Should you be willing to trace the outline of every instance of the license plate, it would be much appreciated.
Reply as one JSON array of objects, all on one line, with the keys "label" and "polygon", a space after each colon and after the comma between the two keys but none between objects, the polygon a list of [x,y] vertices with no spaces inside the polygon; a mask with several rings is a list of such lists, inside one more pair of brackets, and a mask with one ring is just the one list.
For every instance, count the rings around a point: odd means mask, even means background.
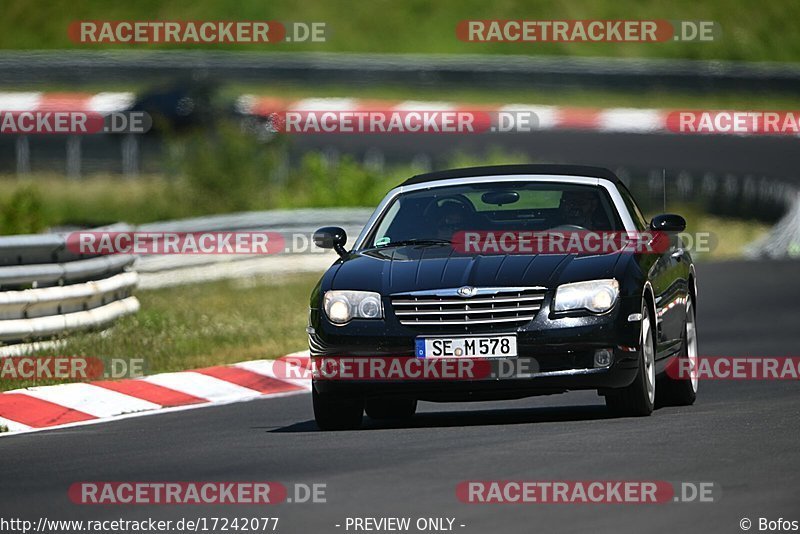
[{"label": "license plate", "polygon": [[504,357],[517,357],[517,341],[516,336],[505,336],[461,337],[447,338],[443,337],[429,338],[416,338],[416,354],[418,358],[481,358]]}]

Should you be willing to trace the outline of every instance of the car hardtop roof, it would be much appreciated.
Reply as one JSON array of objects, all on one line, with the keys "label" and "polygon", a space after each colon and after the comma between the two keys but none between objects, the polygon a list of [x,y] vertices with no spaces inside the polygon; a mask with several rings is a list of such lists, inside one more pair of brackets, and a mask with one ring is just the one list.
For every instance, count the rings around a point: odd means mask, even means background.
[{"label": "car hardtop roof", "polygon": [[619,178],[610,170],[600,167],[577,165],[528,164],[483,166],[452,169],[416,175],[403,182],[402,186],[411,185],[448,179],[474,177],[509,175],[558,175],[597,178],[606,179],[619,186],[625,187]]}]

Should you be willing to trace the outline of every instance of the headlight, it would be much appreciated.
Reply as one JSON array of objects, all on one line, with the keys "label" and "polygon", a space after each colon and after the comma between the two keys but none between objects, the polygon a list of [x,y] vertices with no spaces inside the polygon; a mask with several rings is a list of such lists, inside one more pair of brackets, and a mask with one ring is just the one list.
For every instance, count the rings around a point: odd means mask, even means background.
[{"label": "headlight", "polygon": [[379,293],[362,291],[337,291],[327,291],[324,296],[324,307],[327,317],[335,324],[345,324],[353,318],[368,319],[379,319],[383,318],[383,311],[381,298]]},{"label": "headlight", "polygon": [[614,279],[608,279],[564,284],[557,288],[554,306],[556,312],[585,309],[595,313],[602,313],[611,309],[617,300],[619,293],[619,283]]}]

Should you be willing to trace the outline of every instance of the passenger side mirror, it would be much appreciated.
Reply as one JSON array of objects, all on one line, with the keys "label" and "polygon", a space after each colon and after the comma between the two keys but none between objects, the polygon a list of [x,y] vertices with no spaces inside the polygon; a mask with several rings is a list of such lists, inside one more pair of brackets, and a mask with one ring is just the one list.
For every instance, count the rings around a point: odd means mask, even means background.
[{"label": "passenger side mirror", "polygon": [[661,214],[654,217],[650,223],[650,229],[654,231],[671,232],[683,232],[686,227],[686,221],[682,216],[675,214]]},{"label": "passenger side mirror", "polygon": [[313,236],[314,243],[319,247],[325,249],[334,249],[340,257],[344,258],[347,254],[347,253],[344,247],[347,241],[347,236],[345,230],[339,227],[324,227],[317,230]]}]

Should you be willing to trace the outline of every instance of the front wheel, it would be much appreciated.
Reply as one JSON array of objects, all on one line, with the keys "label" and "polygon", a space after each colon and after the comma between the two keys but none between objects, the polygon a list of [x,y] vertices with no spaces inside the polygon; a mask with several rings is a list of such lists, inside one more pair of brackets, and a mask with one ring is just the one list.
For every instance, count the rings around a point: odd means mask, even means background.
[{"label": "front wheel", "polygon": [[605,397],[607,407],[612,414],[618,416],[647,416],[651,414],[654,408],[656,383],[655,370],[655,337],[653,332],[651,312],[645,303],[642,308],[639,360],[639,370],[634,380],[629,386],[608,392]]},{"label": "front wheel", "polygon": [[312,398],[315,420],[318,426],[322,430],[354,430],[360,428],[362,423],[364,407],[364,402],[362,398],[346,398],[328,395],[322,395],[312,388]]},{"label": "front wheel", "polygon": [[680,369],[673,378],[668,372],[659,385],[658,404],[664,406],[686,406],[691,405],[695,402],[698,388],[697,366],[698,356],[697,344],[696,321],[693,303],[690,297],[687,303],[682,349],[677,360],[672,363]]}]

